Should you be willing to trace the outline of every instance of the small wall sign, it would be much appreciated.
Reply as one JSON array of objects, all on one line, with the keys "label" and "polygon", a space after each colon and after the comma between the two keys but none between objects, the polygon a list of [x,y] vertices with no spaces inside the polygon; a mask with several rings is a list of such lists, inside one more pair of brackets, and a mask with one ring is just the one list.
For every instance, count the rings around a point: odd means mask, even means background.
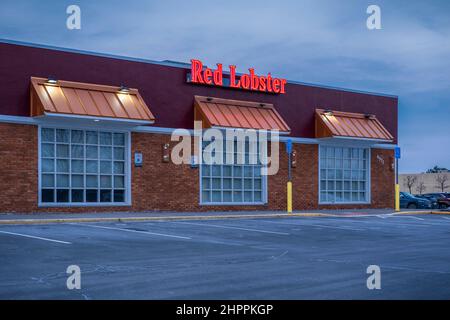
[{"label": "small wall sign", "polygon": [[142,153],[138,152],[135,152],[134,155],[134,165],[137,167],[141,167],[142,165],[143,160],[143,156]]}]

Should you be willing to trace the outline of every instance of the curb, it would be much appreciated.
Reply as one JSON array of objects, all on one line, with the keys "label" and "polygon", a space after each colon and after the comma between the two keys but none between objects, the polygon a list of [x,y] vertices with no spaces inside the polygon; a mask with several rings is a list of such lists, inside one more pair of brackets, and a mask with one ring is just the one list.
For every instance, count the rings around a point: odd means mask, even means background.
[{"label": "curb", "polygon": [[432,211],[431,214],[437,214],[446,215],[450,215],[450,211]]},{"label": "curb", "polygon": [[[87,218],[61,218],[39,219],[10,219],[0,220],[0,225],[39,224],[68,223],[109,222],[124,222],[157,221],[186,220],[209,220],[232,219],[259,218],[278,218],[301,217],[338,217],[342,218],[349,217],[357,217],[362,215],[348,215],[325,213],[295,213],[289,214],[270,214],[248,215],[227,215],[193,216],[164,216],[142,217],[109,217]],[[426,211],[405,211],[388,213],[382,214],[385,215],[417,214],[437,214],[450,215],[450,212],[428,210]],[[363,215],[365,216],[377,215],[375,213],[370,215]]]},{"label": "curb", "polygon": [[395,215],[402,214],[430,214],[434,212],[431,210],[426,210],[424,211],[401,211],[392,213]]},{"label": "curb", "polygon": [[393,214],[437,214],[450,215],[450,211],[441,211],[428,210],[424,211],[406,211],[396,212]]},{"label": "curb", "polygon": [[44,219],[20,219],[0,220],[0,225],[27,224],[41,224],[64,223],[96,222],[116,222],[133,221],[137,222],[142,221],[153,221],[158,220],[162,221],[179,220],[206,220],[229,219],[256,218],[276,218],[299,217],[309,217],[334,216],[330,214],[314,213],[302,213],[297,214],[293,213],[294,214],[275,214],[253,215],[234,215],[212,216],[169,216],[147,217],[121,217],[89,218],[66,218]]}]

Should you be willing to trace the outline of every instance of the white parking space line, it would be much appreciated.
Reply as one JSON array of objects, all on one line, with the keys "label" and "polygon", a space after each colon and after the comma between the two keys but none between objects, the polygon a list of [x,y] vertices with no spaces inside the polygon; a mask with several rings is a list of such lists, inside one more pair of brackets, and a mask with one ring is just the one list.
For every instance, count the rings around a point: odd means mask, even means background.
[{"label": "white parking space line", "polygon": [[339,227],[341,226],[331,226],[319,224],[309,224],[303,223],[305,224],[297,223],[278,222],[272,221],[260,221],[263,222],[268,223],[279,224],[295,226],[307,227],[310,226],[315,227],[319,227],[333,229],[345,230],[356,231],[365,231],[368,229],[356,228],[345,226]]},{"label": "white parking space line", "polygon": [[450,218],[448,217],[442,217],[443,219],[450,220]]},{"label": "white parking space line", "polygon": [[361,231],[365,231],[368,229],[355,228],[351,227],[347,227],[331,226],[316,224],[311,224],[311,226],[315,226],[324,228],[337,229],[344,230]]},{"label": "white parking space line", "polygon": [[122,228],[110,227],[86,224],[72,223],[72,225],[84,226],[87,227],[105,229],[112,230],[116,230],[134,233],[146,234],[150,235],[175,238],[181,239],[190,240],[192,239],[190,237],[173,235],[160,233],[151,232],[147,231],[143,231],[127,229]]},{"label": "white parking space line", "polygon": [[417,217],[411,216],[400,216],[396,215],[391,217],[404,218],[408,218],[417,220],[421,220],[421,221],[425,220],[425,219]]},{"label": "white parking space line", "polygon": [[58,240],[41,237],[17,233],[4,231],[0,231],[0,233],[12,235],[25,237],[35,239],[41,240],[58,243],[65,244],[71,244],[73,243],[69,242]]},{"label": "white parking space line", "polygon": [[172,222],[174,223],[191,225],[211,227],[221,228],[230,229],[240,230],[252,232],[256,232],[272,234],[285,235],[291,235],[288,233],[280,232],[264,230],[248,228],[237,227],[231,226],[218,225],[206,223],[200,223],[180,222]]}]

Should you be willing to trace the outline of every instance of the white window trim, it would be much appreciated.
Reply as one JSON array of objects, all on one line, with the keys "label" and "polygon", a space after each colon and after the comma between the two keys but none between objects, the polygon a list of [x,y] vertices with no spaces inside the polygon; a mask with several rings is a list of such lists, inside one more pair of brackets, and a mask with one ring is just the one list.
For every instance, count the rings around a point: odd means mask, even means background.
[{"label": "white window trim", "polygon": [[[369,205],[371,204],[371,146],[357,146],[349,144],[338,144],[322,143],[318,145],[318,195],[317,193],[318,199],[318,204],[321,205]],[[335,147],[352,148],[352,147],[361,149],[362,148],[368,150],[367,177],[366,187],[367,201],[333,202],[327,202],[329,201],[324,202],[320,200],[320,192],[321,192],[320,188],[321,174],[320,175],[321,170],[320,166],[321,156],[321,147]]]},{"label": "white window trim", "polygon": [[[130,206],[132,205],[131,192],[131,134],[130,130],[122,130],[118,129],[104,128],[85,126],[59,125],[53,124],[38,125],[38,207],[111,207]],[[65,129],[76,130],[90,130],[108,132],[124,133],[126,141],[125,152],[125,198],[126,202],[81,202],[63,203],[53,202],[53,203],[41,201],[42,178],[41,177],[41,128]]]},{"label": "white window trim", "polygon": [[[199,175],[199,205],[202,206],[262,206],[267,205],[268,201],[268,188],[267,175],[261,175],[262,191],[262,197],[261,201],[255,202],[204,202],[202,198],[202,173],[203,161],[202,152],[203,152],[201,143],[198,143]],[[267,149],[266,153],[267,155]],[[267,144],[266,147],[267,148]]]}]

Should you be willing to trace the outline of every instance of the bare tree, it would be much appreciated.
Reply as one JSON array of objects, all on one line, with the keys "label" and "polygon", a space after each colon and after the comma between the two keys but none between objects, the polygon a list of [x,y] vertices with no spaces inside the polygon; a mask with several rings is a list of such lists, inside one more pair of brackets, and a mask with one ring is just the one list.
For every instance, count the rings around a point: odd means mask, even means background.
[{"label": "bare tree", "polygon": [[447,174],[437,174],[435,180],[437,184],[437,188],[440,188],[442,193],[446,191],[444,190],[450,187],[447,183],[449,180],[449,175]]},{"label": "bare tree", "polygon": [[412,193],[412,188],[416,182],[417,181],[417,177],[411,175],[407,175],[409,176],[406,176],[406,180],[404,182],[404,186],[408,188],[409,189],[409,193]]},{"label": "bare tree", "polygon": [[421,196],[422,194],[426,189],[425,183],[423,181],[419,181],[421,182],[418,182],[418,184],[416,188],[416,190]]}]

